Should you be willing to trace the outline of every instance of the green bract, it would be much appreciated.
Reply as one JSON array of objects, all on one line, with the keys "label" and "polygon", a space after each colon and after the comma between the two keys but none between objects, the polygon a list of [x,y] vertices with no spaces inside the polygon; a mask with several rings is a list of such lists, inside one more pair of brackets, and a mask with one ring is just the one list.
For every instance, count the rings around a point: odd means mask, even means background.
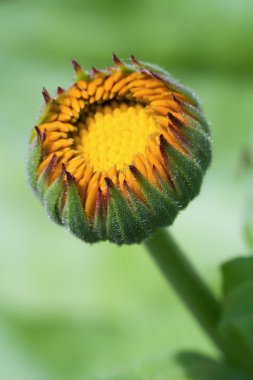
[{"label": "green bract", "polygon": [[45,109],[31,138],[28,166],[29,179],[32,187],[45,206],[49,215],[56,223],[64,225],[75,235],[84,241],[92,243],[102,240],[107,240],[120,244],[139,243],[158,227],[172,224],[178,212],[188,204],[199,192],[203,176],[210,162],[211,154],[209,127],[196,98],[191,92],[176,81],[167,73],[154,66],[139,62],[132,56],[130,63],[123,62],[114,55],[113,58],[115,65],[104,70],[93,69],[87,73],[73,60],[73,64],[76,75],[76,82],[67,90],[58,87],[56,99],[51,98],[44,88],[43,93],[46,103]]}]

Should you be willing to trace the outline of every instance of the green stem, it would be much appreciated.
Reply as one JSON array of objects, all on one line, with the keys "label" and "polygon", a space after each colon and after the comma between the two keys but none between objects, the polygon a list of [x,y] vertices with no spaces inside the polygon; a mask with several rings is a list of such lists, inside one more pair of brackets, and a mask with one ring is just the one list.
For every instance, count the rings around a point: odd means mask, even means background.
[{"label": "green stem", "polygon": [[223,351],[222,344],[218,335],[216,329],[220,314],[220,304],[208,287],[199,276],[194,269],[191,264],[183,254],[170,235],[165,229],[160,229],[144,242],[151,255],[158,265],[167,279],[181,297],[184,302],[189,308],[192,313],[203,328],[220,349]]}]

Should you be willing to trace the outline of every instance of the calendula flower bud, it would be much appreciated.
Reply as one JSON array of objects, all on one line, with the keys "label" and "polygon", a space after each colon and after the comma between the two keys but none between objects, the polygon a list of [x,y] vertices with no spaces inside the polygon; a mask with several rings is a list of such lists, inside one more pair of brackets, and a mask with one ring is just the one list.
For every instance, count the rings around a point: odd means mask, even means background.
[{"label": "calendula flower bud", "polygon": [[74,234],[83,240],[89,242],[107,240],[120,244],[139,243],[158,227],[171,225],[180,210],[186,206],[199,192],[203,175],[209,164],[211,156],[209,127],[203,115],[196,97],[191,92],[169,76],[166,72],[152,65],[139,62],[132,56],[129,62],[123,62],[113,54],[114,65],[104,70],[93,69],[89,72],[84,71],[76,61],[72,61],[76,77],[75,82],[67,91],[59,87],[55,99],[44,88],[45,110],[32,133],[28,166],[29,179],[32,187],[45,206],[50,217],[57,223],[62,224]]}]

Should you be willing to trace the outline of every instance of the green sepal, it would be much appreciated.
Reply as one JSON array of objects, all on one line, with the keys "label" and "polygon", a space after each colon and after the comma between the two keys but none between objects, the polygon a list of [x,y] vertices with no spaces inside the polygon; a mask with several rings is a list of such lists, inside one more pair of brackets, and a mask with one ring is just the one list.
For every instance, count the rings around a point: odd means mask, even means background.
[{"label": "green sepal", "polygon": [[75,73],[75,81],[77,82],[81,80],[88,81],[90,78],[90,74],[82,68],[78,62],[75,60],[73,58],[71,62]]},{"label": "green sepal", "polygon": [[121,192],[113,183],[109,178],[105,178],[108,187],[109,195],[109,199],[107,215],[107,229],[108,239],[113,242],[117,243],[118,245],[125,244],[129,244],[138,243],[142,241],[146,235],[146,231],[145,231],[140,219],[135,214],[134,210],[127,201]]},{"label": "green sepal", "polygon": [[183,95],[188,99],[191,101],[192,105],[196,106],[194,107],[199,107],[199,101],[197,97],[193,91],[187,87],[182,85],[181,83],[173,79],[168,77],[168,75],[164,78],[166,83],[167,82],[168,82],[168,86],[170,89],[171,90],[179,93]]},{"label": "green sepal", "polygon": [[56,223],[62,225],[61,214],[62,208],[61,204],[62,200],[62,195],[64,191],[64,179],[63,181],[64,174],[63,169],[59,177],[45,190],[43,198],[43,201],[46,207],[49,217]]},{"label": "green sepal", "polygon": [[191,157],[197,161],[203,170],[206,170],[210,163],[211,159],[211,151],[210,138],[208,134],[206,133],[198,122],[187,116],[184,117],[188,120],[188,124],[183,122],[175,117],[172,113],[167,114],[173,123],[180,131],[181,138],[179,137],[181,144],[187,151]]},{"label": "green sepal", "polygon": [[138,170],[135,166],[131,165],[129,168],[136,179],[139,185],[147,203],[150,208],[154,214],[156,218],[157,227],[171,224],[174,220],[178,212],[178,209],[173,199],[169,196],[158,189],[148,180]]},{"label": "green sepal", "polygon": [[171,178],[175,186],[178,195],[178,199],[184,208],[188,203],[191,200],[199,193],[202,181],[203,176],[203,172],[197,162],[179,151],[175,147],[168,143],[166,139],[161,134],[160,139],[160,143],[161,151],[165,161],[168,173],[170,173]]},{"label": "green sepal", "polygon": [[43,111],[43,112],[39,118],[37,122],[37,125],[40,125],[44,123],[45,122],[49,112],[52,110],[52,105],[54,104],[54,100],[52,99],[50,100],[49,100],[45,106],[44,110]]},{"label": "green sepal", "polygon": [[173,203],[175,207],[176,208],[180,209],[181,207],[180,203],[177,198],[174,186],[169,178],[166,178],[166,180],[160,175],[155,165],[153,165],[153,169],[154,175],[163,193],[164,194],[170,199],[171,203]]},{"label": "green sepal", "polygon": [[190,124],[184,124],[184,129],[187,136],[193,143],[193,149],[192,151],[193,155],[200,165],[204,171],[208,168],[211,162],[212,157],[211,140],[210,134],[203,129],[203,125],[186,114],[185,117]]},{"label": "green sepal", "polygon": [[187,87],[182,85],[182,84],[170,75],[167,71],[160,67],[156,65],[140,61],[140,65],[145,69],[146,69],[147,74],[148,74],[160,80],[166,84],[170,90],[180,93],[184,95],[190,100],[192,104],[198,108],[199,108],[199,101],[197,97],[193,91]]},{"label": "green sepal", "polygon": [[252,361],[253,353],[253,275],[253,257],[240,257],[230,261],[222,266],[223,284],[224,297],[222,303],[222,309],[220,321],[218,326],[218,330],[223,340],[231,361],[240,368],[245,370],[253,376],[253,365]]},{"label": "green sepal", "polygon": [[57,159],[56,155],[53,155],[48,164],[40,174],[37,179],[37,181],[36,186],[38,195],[40,200],[43,201],[44,197],[44,195],[48,187],[48,181],[49,177],[53,170],[55,166]]},{"label": "green sepal", "polygon": [[157,226],[157,217],[153,210],[148,207],[143,201],[139,199],[136,195],[130,188],[126,182],[125,184],[125,189],[127,194],[127,198],[130,205],[133,210],[136,217],[139,221],[145,232],[145,237],[147,237]]},{"label": "green sepal", "polygon": [[[168,176],[168,180],[161,177],[155,166],[152,167],[157,184],[155,186],[134,167],[131,169],[139,184],[145,200],[139,198],[129,187],[123,192],[108,179],[108,199],[104,196],[99,200],[101,194],[97,193],[95,212],[91,217],[86,215],[73,178],[66,172],[51,184],[53,163],[51,161],[41,174],[37,176],[38,169],[42,158],[41,144],[45,136],[37,129],[37,138],[34,131],[31,138],[35,149],[29,159],[29,178],[33,188],[46,206],[49,216],[57,223],[64,224],[71,232],[84,241],[92,242],[108,239],[119,244],[140,242],[158,227],[167,225],[172,223],[180,209],[186,206],[198,193],[204,172],[209,164],[211,156],[210,152],[209,127],[201,112],[198,100],[192,91],[187,89],[174,79],[165,71],[156,66],[137,61],[135,57],[131,56],[130,62],[125,63],[113,54],[113,59],[117,69],[127,73],[135,72],[144,73],[155,79],[162,81],[167,88],[172,91],[172,95],[181,106],[182,113],[188,121],[184,124],[177,120],[178,126],[170,126],[186,154],[182,153],[168,144],[164,154]],[[113,67],[100,71],[94,68],[87,74],[74,59],[72,63],[76,74],[76,81],[81,79],[90,80],[100,73],[106,76],[114,71]],[[57,101],[53,100],[45,89],[42,90],[46,105],[38,124],[44,122],[49,112],[57,111]],[[177,93],[185,95],[186,100],[177,99]],[[67,182],[63,181],[66,173]]]},{"label": "green sepal", "polygon": [[37,183],[36,187],[37,189],[37,193],[39,197],[40,200],[43,201],[44,193],[46,189],[47,186],[46,181],[47,183],[46,179],[47,175],[46,170],[43,170],[41,174],[39,175],[37,179]]},{"label": "green sepal", "polygon": [[100,189],[98,189],[98,196],[96,204],[95,213],[93,223],[93,230],[99,241],[102,241],[107,239],[106,221],[107,213],[107,205],[108,199],[104,199],[102,195],[102,193]]},{"label": "green sepal", "polygon": [[176,102],[179,103],[179,104],[183,111],[182,114],[191,118],[193,123],[193,121],[194,119],[198,121],[203,129],[205,130],[205,132],[209,134],[210,132],[210,126],[203,113],[200,109],[192,105],[182,101],[181,100],[174,97]]},{"label": "green sepal", "polygon": [[76,79],[75,77],[76,82],[80,81],[81,80],[87,81],[91,78],[90,77],[89,73],[85,71],[82,69],[77,72],[76,73]]},{"label": "green sepal", "polygon": [[37,186],[37,171],[42,159],[42,150],[41,143],[42,137],[38,129],[36,130],[37,134],[34,138],[29,147],[28,160],[27,167],[28,179],[31,186],[35,194],[38,195]]},{"label": "green sepal", "polygon": [[[246,187],[245,185],[246,190],[245,203],[244,210],[245,208],[244,215],[244,224],[243,229],[245,241],[248,247],[252,252],[253,250],[253,158],[250,152],[250,159],[251,161],[247,168]],[[253,151],[253,146],[251,147],[252,151]]]},{"label": "green sepal", "polygon": [[85,215],[79,195],[75,184],[74,179],[70,174],[66,172],[67,178],[67,184],[66,199],[62,214],[62,222],[66,227],[68,229],[76,236],[82,240],[87,242],[92,243],[98,240],[92,230],[88,220]]},{"label": "green sepal", "polygon": [[249,282],[253,282],[253,257],[239,257],[231,260],[222,265],[221,269],[223,277],[223,292],[225,296],[229,295],[232,292],[245,284]]}]

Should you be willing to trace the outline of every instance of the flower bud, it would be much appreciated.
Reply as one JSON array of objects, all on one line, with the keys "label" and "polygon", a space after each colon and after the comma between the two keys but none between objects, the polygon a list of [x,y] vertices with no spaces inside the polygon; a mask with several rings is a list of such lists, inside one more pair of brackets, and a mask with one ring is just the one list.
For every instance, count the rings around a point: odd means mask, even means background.
[{"label": "flower bud", "polygon": [[67,91],[58,86],[57,95],[53,99],[44,88],[45,108],[31,136],[28,170],[30,183],[34,191],[45,206],[49,215],[56,223],[61,224],[82,240],[90,243],[105,240],[121,244],[139,243],[158,227],[171,225],[179,211],[187,205],[199,192],[203,176],[210,162],[211,156],[209,127],[196,98],[191,91],[182,86],[164,71],[152,65],[139,62],[132,56],[129,62],[123,62],[113,54],[114,65],[104,70],[93,69],[89,72],[84,71],[76,61],[72,61],[76,77],[74,84]]}]

